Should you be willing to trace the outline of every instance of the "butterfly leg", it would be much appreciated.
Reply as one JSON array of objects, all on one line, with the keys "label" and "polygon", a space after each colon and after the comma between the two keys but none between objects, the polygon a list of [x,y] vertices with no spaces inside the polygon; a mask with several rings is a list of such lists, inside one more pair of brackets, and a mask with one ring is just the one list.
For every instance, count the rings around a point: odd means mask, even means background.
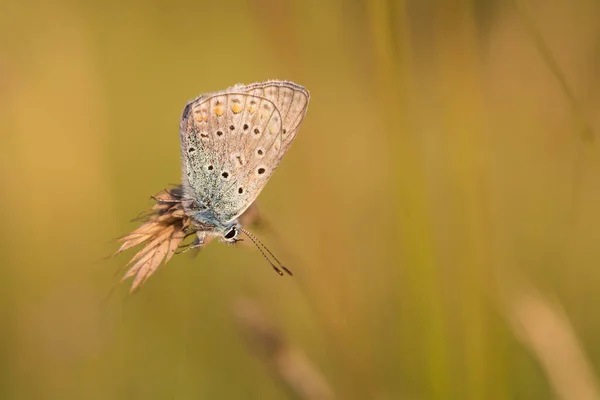
[{"label": "butterfly leg", "polygon": [[188,252],[188,251],[201,248],[205,243],[205,233],[201,232],[196,232],[197,236],[195,240],[192,242],[186,245],[180,246],[180,251],[176,253],[178,254],[182,254]]},{"label": "butterfly leg", "polygon": [[162,204],[178,204],[183,202],[183,200],[175,199],[162,199],[155,196],[151,196],[149,197],[157,202],[157,203]]}]

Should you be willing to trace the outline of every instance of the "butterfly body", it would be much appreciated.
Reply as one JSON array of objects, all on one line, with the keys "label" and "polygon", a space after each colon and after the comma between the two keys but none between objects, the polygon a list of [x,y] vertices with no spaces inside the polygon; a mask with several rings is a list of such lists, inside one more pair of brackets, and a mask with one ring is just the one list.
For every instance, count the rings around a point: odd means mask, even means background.
[{"label": "butterfly body", "polygon": [[238,84],[222,91],[204,94],[191,101],[185,106],[180,123],[183,200],[183,207],[197,233],[200,245],[209,236],[216,236],[227,242],[235,242],[240,228],[238,218],[254,201],[266,184],[291,144],[305,115],[309,100],[309,93],[302,87],[291,82],[275,80],[247,85]]}]

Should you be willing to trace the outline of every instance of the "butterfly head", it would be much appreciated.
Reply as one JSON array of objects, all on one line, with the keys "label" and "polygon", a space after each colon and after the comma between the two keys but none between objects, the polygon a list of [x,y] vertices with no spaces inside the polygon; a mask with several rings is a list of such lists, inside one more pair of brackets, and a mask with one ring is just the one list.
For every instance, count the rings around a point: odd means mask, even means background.
[{"label": "butterfly head", "polygon": [[238,236],[240,232],[241,226],[237,219],[227,222],[223,222],[222,218],[215,214],[213,210],[204,206],[199,206],[196,201],[191,201],[184,204],[185,209],[197,231],[205,232],[205,234],[218,237],[223,241],[230,243],[234,243],[238,241]]}]

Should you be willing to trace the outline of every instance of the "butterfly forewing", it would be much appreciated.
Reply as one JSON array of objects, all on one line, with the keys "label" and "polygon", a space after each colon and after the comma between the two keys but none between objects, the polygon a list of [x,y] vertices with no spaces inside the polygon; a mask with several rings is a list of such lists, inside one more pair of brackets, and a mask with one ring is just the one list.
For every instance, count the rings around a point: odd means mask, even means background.
[{"label": "butterfly forewing", "polygon": [[267,82],[248,85],[244,88],[253,95],[264,97],[275,103],[282,117],[282,125],[283,147],[284,151],[281,155],[281,158],[294,138],[298,128],[306,113],[309,100],[309,93],[303,87],[291,82],[283,81],[267,81]]},{"label": "butterfly forewing", "polygon": [[283,81],[271,81],[245,86],[237,85],[222,92],[202,96],[187,105],[181,123],[181,138],[184,187],[188,198],[193,198],[201,206],[211,209],[215,216],[223,223],[233,220],[249,207],[264,187],[294,138],[308,104],[308,92],[298,85]]}]

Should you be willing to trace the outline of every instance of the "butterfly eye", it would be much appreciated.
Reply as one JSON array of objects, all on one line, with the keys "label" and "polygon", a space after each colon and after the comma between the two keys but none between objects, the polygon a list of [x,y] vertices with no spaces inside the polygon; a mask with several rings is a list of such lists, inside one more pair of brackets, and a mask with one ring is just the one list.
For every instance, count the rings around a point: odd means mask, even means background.
[{"label": "butterfly eye", "polygon": [[237,233],[237,231],[235,227],[233,227],[230,231],[225,234],[224,237],[227,239],[231,239],[235,237]]}]

